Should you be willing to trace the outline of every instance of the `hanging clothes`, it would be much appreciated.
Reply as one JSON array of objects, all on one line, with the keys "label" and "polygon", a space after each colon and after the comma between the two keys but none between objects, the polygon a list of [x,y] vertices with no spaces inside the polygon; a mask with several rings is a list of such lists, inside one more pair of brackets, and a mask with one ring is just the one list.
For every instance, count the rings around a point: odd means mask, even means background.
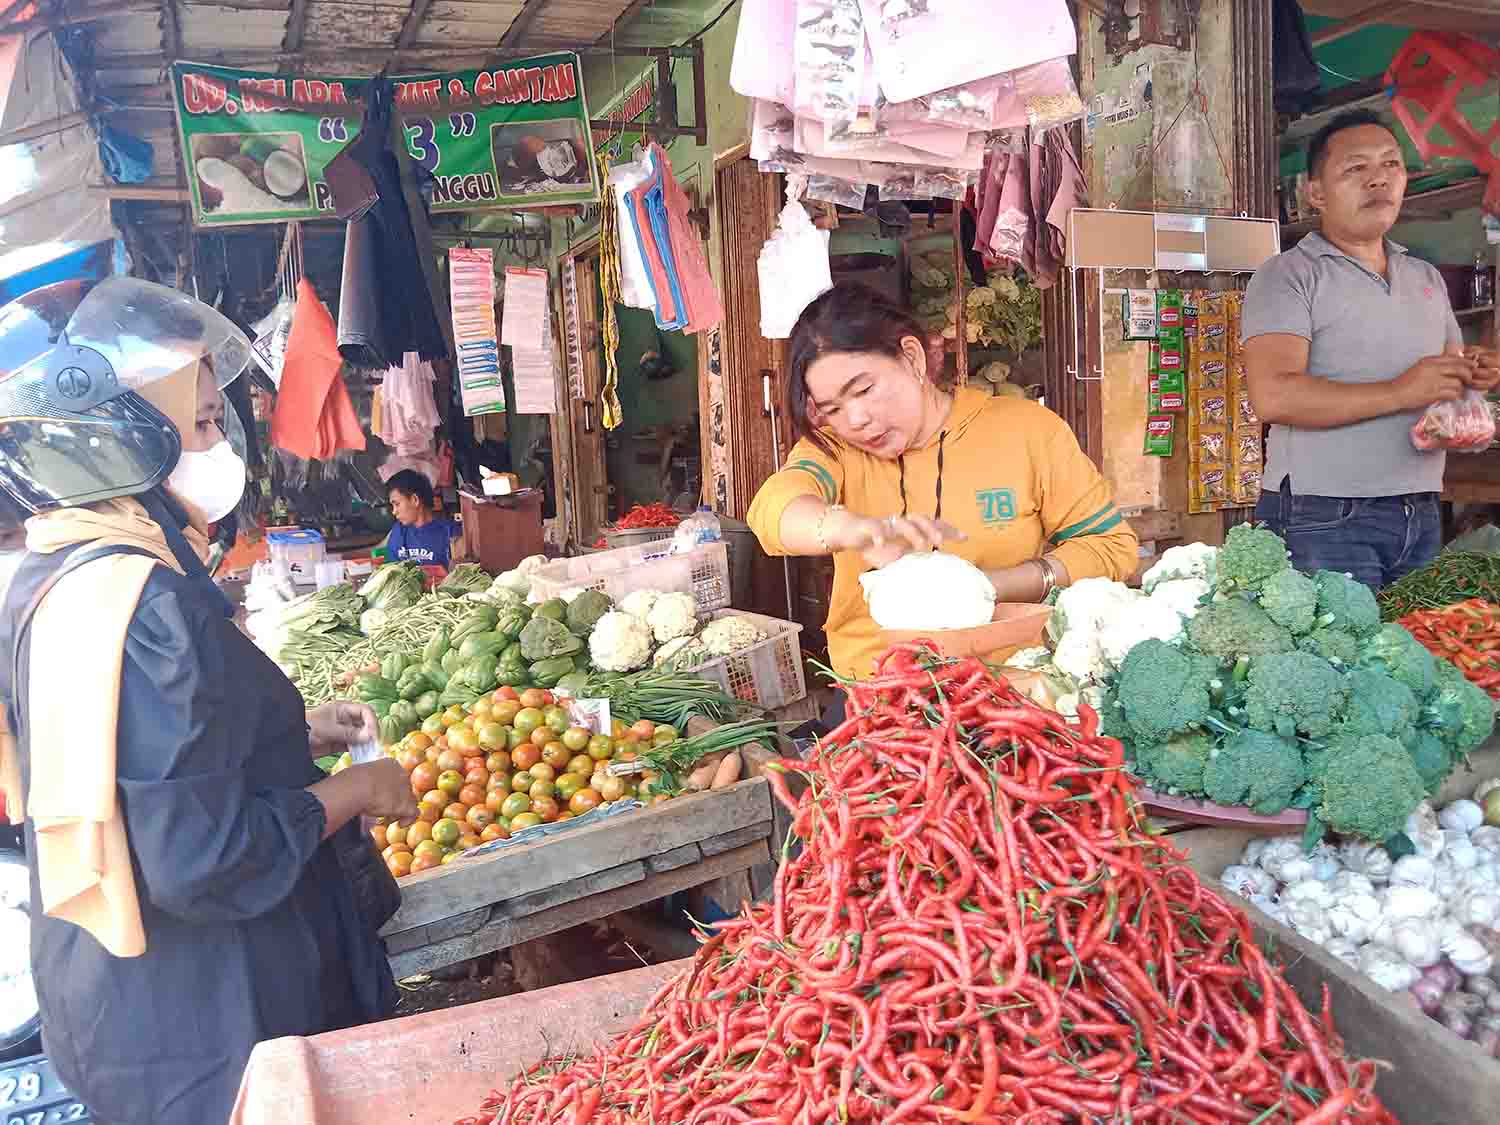
[{"label": "hanging clothes", "polygon": [[340,372],[343,361],[337,346],[337,333],[332,318],[307,279],[302,277],[297,284],[297,304],[271,426],[272,444],[305,460],[326,460],[341,450],[364,450],[366,440]]},{"label": "hanging clothes", "polygon": [[384,443],[397,453],[405,455],[417,455],[432,452],[434,431],[441,422],[433,397],[434,373],[431,366],[414,352],[407,352],[401,366],[388,368],[383,377],[381,421],[377,432]]},{"label": "hanging clothes", "polygon": [[1278,113],[1300,115],[1321,90],[1322,80],[1301,7],[1297,0],[1272,0],[1272,54],[1274,110]]}]

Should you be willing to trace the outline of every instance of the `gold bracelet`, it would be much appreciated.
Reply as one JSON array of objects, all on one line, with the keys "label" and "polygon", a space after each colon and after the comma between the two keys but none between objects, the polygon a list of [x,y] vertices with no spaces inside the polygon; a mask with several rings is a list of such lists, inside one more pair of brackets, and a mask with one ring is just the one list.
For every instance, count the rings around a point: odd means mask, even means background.
[{"label": "gold bracelet", "polygon": [[830,555],[834,553],[826,538],[825,532],[827,522],[830,516],[836,512],[841,512],[845,510],[844,506],[836,504],[826,507],[817,524],[815,535],[820,548],[825,555]]},{"label": "gold bracelet", "polygon": [[1036,561],[1041,571],[1043,588],[1039,601],[1045,601],[1052,593],[1057,585],[1056,573],[1047,558],[1040,558]]}]

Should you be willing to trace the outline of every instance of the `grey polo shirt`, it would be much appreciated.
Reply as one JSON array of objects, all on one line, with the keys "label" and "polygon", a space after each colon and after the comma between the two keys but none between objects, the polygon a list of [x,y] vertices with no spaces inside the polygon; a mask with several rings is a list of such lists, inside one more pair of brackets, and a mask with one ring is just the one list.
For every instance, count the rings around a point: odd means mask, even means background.
[{"label": "grey polo shirt", "polygon": [[[1259,268],[1250,281],[1243,303],[1241,339],[1274,333],[1301,336],[1310,342],[1308,373],[1340,383],[1371,383],[1391,380],[1424,357],[1441,354],[1448,343],[1463,339],[1437,268],[1408,254],[1404,247],[1387,240],[1388,280],[1364,267],[1315,232]],[[1273,424],[1268,438],[1263,487],[1274,492],[1288,476],[1293,493],[1339,497],[1370,497],[1441,491],[1445,460],[1443,451],[1423,452],[1414,449],[1408,432],[1422,410],[1372,419],[1339,428],[1315,430]]]}]

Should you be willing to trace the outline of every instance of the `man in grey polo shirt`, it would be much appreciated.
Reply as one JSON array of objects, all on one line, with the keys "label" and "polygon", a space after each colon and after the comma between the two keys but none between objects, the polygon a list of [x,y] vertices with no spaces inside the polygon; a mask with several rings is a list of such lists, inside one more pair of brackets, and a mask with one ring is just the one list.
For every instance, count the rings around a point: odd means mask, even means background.
[{"label": "man in grey polo shirt", "polygon": [[1255,516],[1283,535],[1298,569],[1343,571],[1378,589],[1430,561],[1442,547],[1439,503],[1445,460],[1443,451],[1421,452],[1412,445],[1409,429],[1431,403],[1458,399],[1469,386],[1485,390],[1500,382],[1500,363],[1491,348],[1464,349],[1440,273],[1385,237],[1399,216],[1407,180],[1400,144],[1374,113],[1353,110],[1334,119],[1314,136],[1308,146],[1308,199],[1321,214],[1321,229],[1262,266],[1250,281],[1243,307],[1242,328],[1250,396],[1257,415],[1271,425],[1261,497]]}]

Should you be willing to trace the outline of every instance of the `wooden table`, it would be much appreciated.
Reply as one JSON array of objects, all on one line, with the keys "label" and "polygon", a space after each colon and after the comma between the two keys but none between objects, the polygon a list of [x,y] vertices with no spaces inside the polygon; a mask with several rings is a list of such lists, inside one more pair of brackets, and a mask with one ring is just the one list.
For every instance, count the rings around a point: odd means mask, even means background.
[{"label": "wooden table", "polygon": [[778,819],[768,782],[754,775],[720,790],[693,794],[542,839],[467,858],[402,879],[403,906],[383,930],[393,970],[399,979],[526,942],[730,876],[769,864],[774,826]]}]

